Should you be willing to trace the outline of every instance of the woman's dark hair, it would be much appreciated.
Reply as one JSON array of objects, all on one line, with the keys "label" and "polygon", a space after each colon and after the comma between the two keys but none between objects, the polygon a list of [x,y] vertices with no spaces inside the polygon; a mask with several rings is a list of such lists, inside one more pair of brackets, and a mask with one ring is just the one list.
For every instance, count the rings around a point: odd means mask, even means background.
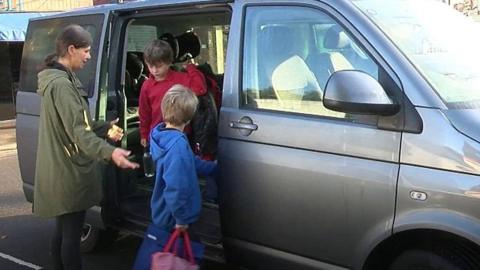
[{"label": "woman's dark hair", "polygon": [[48,66],[52,66],[57,59],[66,55],[69,46],[72,45],[76,48],[86,48],[92,45],[92,38],[89,32],[79,25],[73,24],[64,27],[57,37],[55,43],[55,53],[48,55],[45,59],[45,64]]}]

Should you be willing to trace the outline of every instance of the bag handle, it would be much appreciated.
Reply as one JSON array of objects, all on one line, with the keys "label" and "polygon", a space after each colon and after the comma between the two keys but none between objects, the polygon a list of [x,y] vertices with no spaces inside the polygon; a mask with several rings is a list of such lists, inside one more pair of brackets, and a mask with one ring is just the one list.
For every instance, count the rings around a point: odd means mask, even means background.
[{"label": "bag handle", "polygon": [[184,240],[184,244],[186,257],[191,264],[195,264],[193,253],[190,240],[189,235],[187,231],[183,231]]},{"label": "bag handle", "polygon": [[[192,249],[190,240],[189,235],[187,231],[182,231],[179,229],[175,229],[163,250],[163,252],[169,252],[171,251],[173,246],[176,242],[178,238],[178,237],[183,236],[184,240],[185,257],[191,264],[195,264],[195,262]],[[177,255],[176,248],[173,253],[173,254]]]},{"label": "bag handle", "polygon": [[175,243],[180,234],[180,231],[176,229],[172,234],[169,239],[163,250],[163,252],[170,252],[172,249],[173,244]]}]

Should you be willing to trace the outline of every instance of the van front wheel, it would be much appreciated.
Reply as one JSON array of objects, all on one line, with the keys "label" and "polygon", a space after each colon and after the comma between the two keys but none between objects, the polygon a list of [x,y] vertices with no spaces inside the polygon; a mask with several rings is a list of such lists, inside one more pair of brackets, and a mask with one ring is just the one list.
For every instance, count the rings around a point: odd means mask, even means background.
[{"label": "van front wheel", "polygon": [[418,249],[414,249],[406,251],[396,258],[389,268],[389,270],[403,270],[407,269],[412,270],[463,270],[472,269],[459,258],[450,256],[446,254],[443,256],[438,254],[431,251]]},{"label": "van front wheel", "polygon": [[86,253],[90,253],[98,251],[103,249],[111,245],[116,239],[118,235],[118,231],[109,228],[104,230],[94,227],[91,224],[85,223],[83,227],[81,238],[80,249],[81,247],[81,252]]}]

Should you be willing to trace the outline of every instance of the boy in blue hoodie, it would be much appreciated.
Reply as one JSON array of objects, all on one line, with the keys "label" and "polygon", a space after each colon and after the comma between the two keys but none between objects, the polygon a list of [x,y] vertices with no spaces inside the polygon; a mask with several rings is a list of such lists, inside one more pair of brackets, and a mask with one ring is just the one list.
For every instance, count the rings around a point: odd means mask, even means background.
[{"label": "boy in blue hoodie", "polygon": [[[136,259],[134,269],[150,269],[150,255],[164,246],[169,232],[176,228],[184,230],[198,219],[201,208],[201,196],[197,174],[204,176],[212,175],[216,169],[216,162],[206,161],[200,159],[193,154],[187,138],[183,132],[184,128],[194,116],[198,102],[196,95],[189,89],[181,85],[174,85],[166,94],[162,100],[161,107],[164,123],[160,123],[150,133],[150,150],[156,165],[156,177],[151,202],[152,225],[147,229],[147,233]],[[152,240],[156,241],[155,245],[149,244]]]}]

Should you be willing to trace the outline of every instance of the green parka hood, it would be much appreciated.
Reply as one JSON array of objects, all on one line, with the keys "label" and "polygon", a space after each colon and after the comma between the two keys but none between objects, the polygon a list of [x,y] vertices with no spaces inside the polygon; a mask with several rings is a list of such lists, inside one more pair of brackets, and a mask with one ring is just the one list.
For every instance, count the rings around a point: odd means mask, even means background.
[{"label": "green parka hood", "polygon": [[40,96],[44,96],[46,89],[51,88],[52,83],[60,79],[61,80],[67,79],[69,82],[73,83],[74,88],[78,91],[81,96],[88,97],[87,93],[83,90],[83,86],[78,78],[72,72],[53,67],[39,72],[38,77],[38,87],[37,92]]},{"label": "green parka hood", "polygon": [[52,82],[59,78],[65,78],[69,79],[69,75],[65,71],[58,69],[50,68],[42,71],[38,74],[38,87],[37,92],[40,96],[44,96],[45,91],[49,86]]}]

